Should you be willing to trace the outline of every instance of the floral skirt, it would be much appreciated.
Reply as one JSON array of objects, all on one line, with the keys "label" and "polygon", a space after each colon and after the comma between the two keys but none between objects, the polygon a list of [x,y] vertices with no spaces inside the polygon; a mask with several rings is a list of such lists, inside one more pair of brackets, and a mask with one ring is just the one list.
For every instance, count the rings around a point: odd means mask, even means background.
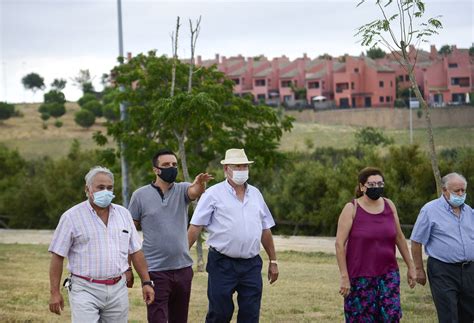
[{"label": "floral skirt", "polygon": [[350,280],[351,286],[350,294],[344,299],[344,309],[346,322],[399,322],[402,315],[400,300],[400,275],[397,269],[386,274],[373,277],[358,277]]}]

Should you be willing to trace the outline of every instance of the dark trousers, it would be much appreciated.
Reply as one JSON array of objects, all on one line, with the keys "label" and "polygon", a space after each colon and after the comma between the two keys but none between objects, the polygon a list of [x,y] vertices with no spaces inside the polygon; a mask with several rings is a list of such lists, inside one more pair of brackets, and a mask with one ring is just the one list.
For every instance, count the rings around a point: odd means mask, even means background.
[{"label": "dark trousers", "polygon": [[474,320],[474,262],[469,264],[453,264],[445,263],[434,258],[430,257],[427,264],[427,272],[431,290],[438,317],[439,323],[472,323]]},{"label": "dark trousers", "polygon": [[147,307],[147,312],[148,322],[153,323],[186,323],[188,319],[188,313],[191,290],[191,284],[193,276],[193,271],[191,266],[185,268],[174,270],[154,272],[149,272],[150,278],[154,281],[155,301]]},{"label": "dark trousers", "polygon": [[227,323],[231,321],[234,309],[233,296],[234,292],[237,292],[238,312],[237,323],[252,323],[259,322],[259,318],[262,290],[262,258],[258,255],[249,259],[230,258],[210,248],[208,256],[208,261],[206,269],[208,273],[208,291],[209,307],[206,319],[206,323]]}]

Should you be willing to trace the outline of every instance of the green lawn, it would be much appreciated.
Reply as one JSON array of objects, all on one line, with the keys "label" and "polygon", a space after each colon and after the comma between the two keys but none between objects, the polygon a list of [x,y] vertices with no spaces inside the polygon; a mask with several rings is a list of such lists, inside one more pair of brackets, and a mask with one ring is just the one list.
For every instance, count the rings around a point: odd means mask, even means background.
[{"label": "green lawn", "polygon": [[[272,287],[265,282],[261,313],[261,322],[343,322],[342,299],[338,293],[339,279],[335,256],[319,253],[280,252],[279,256],[280,278]],[[49,289],[49,279],[48,274],[50,257],[46,245],[12,245],[0,244],[0,267],[2,271],[0,278],[0,322],[62,322],[70,320],[69,303],[60,318],[48,311]],[[402,286],[402,305],[405,322],[436,322],[436,316],[428,286],[423,287],[419,286],[412,290],[408,288],[404,280]],[[196,273],[193,282],[189,319],[189,323],[204,322],[207,307],[206,287],[207,273]],[[136,286],[129,291],[131,308],[129,318],[131,322],[146,322],[146,310],[141,297],[141,289]],[[405,277],[406,269],[402,266],[402,277]],[[268,265],[265,261],[264,268]]]}]

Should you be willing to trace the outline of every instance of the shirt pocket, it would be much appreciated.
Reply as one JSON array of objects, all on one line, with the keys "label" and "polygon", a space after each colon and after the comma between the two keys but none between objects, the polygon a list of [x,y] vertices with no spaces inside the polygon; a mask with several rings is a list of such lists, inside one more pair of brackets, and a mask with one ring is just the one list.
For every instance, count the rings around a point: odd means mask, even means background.
[{"label": "shirt pocket", "polygon": [[129,246],[130,242],[130,233],[128,230],[124,229],[119,232],[119,249],[120,253],[126,254],[128,255]]}]

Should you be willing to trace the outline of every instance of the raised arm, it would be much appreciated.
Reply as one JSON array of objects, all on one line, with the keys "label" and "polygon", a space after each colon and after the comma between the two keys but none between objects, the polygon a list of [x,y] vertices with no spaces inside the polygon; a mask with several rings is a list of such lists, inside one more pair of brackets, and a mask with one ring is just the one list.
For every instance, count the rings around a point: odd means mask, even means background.
[{"label": "raised arm", "polygon": [[213,179],[213,176],[207,173],[199,173],[195,178],[193,182],[188,188],[187,193],[190,200],[194,200],[200,197],[204,191],[205,191],[207,182],[208,182]]}]

